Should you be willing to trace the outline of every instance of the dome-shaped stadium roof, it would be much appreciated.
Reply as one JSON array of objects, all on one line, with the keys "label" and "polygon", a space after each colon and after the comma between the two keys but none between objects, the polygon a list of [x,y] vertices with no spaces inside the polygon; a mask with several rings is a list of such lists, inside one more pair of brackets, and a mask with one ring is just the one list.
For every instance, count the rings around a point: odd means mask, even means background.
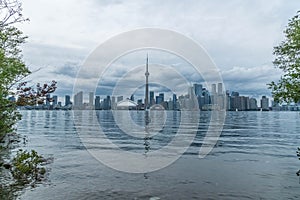
[{"label": "dome-shaped stadium roof", "polygon": [[131,108],[135,108],[138,104],[128,99],[126,99],[117,103],[117,109],[122,109]]}]

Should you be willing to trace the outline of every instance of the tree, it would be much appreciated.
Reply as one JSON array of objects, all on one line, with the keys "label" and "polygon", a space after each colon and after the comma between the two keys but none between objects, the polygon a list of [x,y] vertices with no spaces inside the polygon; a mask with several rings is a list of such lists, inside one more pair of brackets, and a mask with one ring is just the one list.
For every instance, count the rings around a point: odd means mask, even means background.
[{"label": "tree", "polygon": [[21,52],[20,45],[24,43],[26,38],[20,30],[13,26],[14,23],[26,20],[22,17],[21,12],[21,5],[16,1],[7,1],[3,0],[5,1],[1,1],[1,6],[0,8],[1,12],[0,31],[0,120],[0,140],[9,132],[13,130],[13,126],[20,117],[19,113],[16,110],[16,105],[9,101],[8,97],[15,94],[12,91],[12,89],[16,84],[30,73],[30,72],[22,60],[22,56]]},{"label": "tree", "polygon": [[[30,87],[27,86],[27,82],[23,82],[21,81],[31,73],[22,59],[21,45],[25,43],[26,38],[20,30],[13,25],[20,22],[29,20],[24,18],[23,19],[21,4],[18,0],[0,0],[0,77],[0,142],[6,134],[14,130],[14,124],[22,117],[16,110],[17,105],[31,105],[35,102],[39,103],[44,102],[48,93],[54,92],[56,88],[56,82],[54,81],[50,84],[43,84],[43,87],[38,83],[36,88]],[[18,102],[13,102],[8,99],[12,96],[18,96]]]},{"label": "tree", "polygon": [[273,81],[268,85],[272,92],[275,101],[280,102],[294,102],[296,103],[300,101],[300,11],[298,11],[296,16],[293,17],[289,22],[284,32],[285,36],[285,40],[281,42],[279,46],[274,47],[273,54],[275,55],[275,59],[273,62],[274,65],[280,69],[283,70],[283,74],[278,82],[276,83]]}]

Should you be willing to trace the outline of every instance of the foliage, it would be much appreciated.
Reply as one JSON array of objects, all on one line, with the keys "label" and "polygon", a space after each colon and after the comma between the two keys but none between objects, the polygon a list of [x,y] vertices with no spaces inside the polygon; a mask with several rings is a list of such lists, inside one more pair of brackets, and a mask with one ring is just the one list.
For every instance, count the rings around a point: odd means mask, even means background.
[{"label": "foliage", "polygon": [[292,101],[296,103],[300,101],[300,11],[298,11],[296,16],[295,16],[290,20],[286,29],[284,32],[285,34],[285,40],[278,46],[274,47],[273,55],[275,55],[275,59],[273,62],[274,65],[280,69],[282,69],[284,73],[278,83],[272,82],[269,84],[269,89],[272,89],[272,93],[275,101],[282,102],[290,102]]},{"label": "foliage", "polygon": [[57,86],[56,87],[57,82],[53,80],[50,84],[45,83],[45,84],[42,85],[39,83],[36,84],[36,88],[35,88],[31,86],[27,86],[27,82],[23,82],[18,85],[17,90],[18,97],[17,104],[19,106],[32,105],[43,104],[45,100],[47,100],[51,102],[54,100],[46,95],[53,92],[56,90]]},{"label": "foliage", "polygon": [[13,176],[18,182],[23,184],[28,183],[33,183],[40,180],[43,176],[47,170],[43,167],[41,167],[41,164],[45,162],[45,159],[41,156],[35,151],[33,150],[30,152],[19,150],[19,151],[16,156],[13,160],[13,164],[12,171]]},{"label": "foliage", "polygon": [[[18,119],[20,119],[20,116],[16,110],[16,105],[11,103],[8,99],[9,96],[13,95],[12,89],[15,85],[17,83],[29,74],[30,72],[22,60],[20,45],[24,43],[26,38],[21,31],[10,25],[16,22],[24,20],[20,14],[20,4],[17,4],[16,1],[1,1],[1,11],[0,34],[0,120],[0,140],[4,137],[6,133],[13,131],[13,126]],[[17,6],[15,7],[7,7],[9,6]]]},{"label": "foliage", "polygon": [[[33,105],[39,103],[43,103],[47,97],[47,94],[55,91],[56,87],[56,82],[54,81],[50,84],[44,84],[42,87],[38,82],[36,88],[27,86],[27,82],[20,82],[31,73],[22,59],[21,45],[24,44],[27,37],[23,35],[22,31],[12,25],[18,22],[26,21],[27,19],[23,18],[22,14],[21,3],[17,0],[0,0],[0,77],[0,142],[6,134],[14,130],[14,125],[21,117],[15,108],[19,105]],[[18,101],[17,103],[9,100],[9,97],[12,97],[17,95]]]}]

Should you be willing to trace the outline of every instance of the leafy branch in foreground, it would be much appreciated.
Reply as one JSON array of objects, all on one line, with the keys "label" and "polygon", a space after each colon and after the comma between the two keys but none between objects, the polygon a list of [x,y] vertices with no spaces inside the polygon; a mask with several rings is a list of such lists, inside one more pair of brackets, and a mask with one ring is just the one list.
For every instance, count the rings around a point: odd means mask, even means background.
[{"label": "leafy branch in foreground", "polygon": [[279,81],[276,83],[273,81],[270,83],[268,85],[271,90],[275,101],[280,102],[292,102],[292,101],[296,103],[300,101],[300,11],[298,11],[296,16],[295,16],[290,20],[286,29],[284,32],[285,34],[285,40],[278,46],[274,47],[273,55],[275,55],[275,59],[273,62],[273,64],[284,72]]},{"label": "leafy branch in foreground", "polygon": [[43,104],[45,100],[52,101],[53,101],[53,99],[46,96],[51,93],[52,93],[56,90],[57,86],[56,87],[57,82],[53,80],[50,84],[44,83],[46,84],[41,85],[40,83],[37,83],[35,88],[32,86],[27,86],[27,82],[23,82],[18,85],[17,89],[17,93],[18,97],[17,104],[19,106],[32,105]]},{"label": "leafy branch in foreground", "polygon": [[12,165],[11,171],[13,176],[18,183],[21,184],[33,184],[36,182],[41,180],[46,172],[46,170],[44,167],[40,166],[47,161],[35,151],[33,150],[30,152],[19,150],[17,154],[13,160]]}]

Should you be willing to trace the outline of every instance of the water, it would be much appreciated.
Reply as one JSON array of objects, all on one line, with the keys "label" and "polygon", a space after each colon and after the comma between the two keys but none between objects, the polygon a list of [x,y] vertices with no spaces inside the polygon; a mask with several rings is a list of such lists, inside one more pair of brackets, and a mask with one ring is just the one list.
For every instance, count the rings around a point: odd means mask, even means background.
[{"label": "water", "polygon": [[[300,168],[300,162],[296,155],[297,148],[300,144],[300,115],[296,112],[228,112],[221,136],[212,152],[202,160],[197,157],[210,121],[210,115],[207,111],[201,113],[198,121],[199,127],[194,141],[183,155],[171,165],[160,170],[148,173],[127,173],[114,170],[104,165],[97,160],[87,151],[80,138],[75,127],[71,111],[22,111],[23,118],[18,125],[18,132],[28,137],[28,142],[23,148],[36,150],[43,155],[54,157],[54,162],[48,166],[50,170],[48,181],[36,188],[28,189],[21,195],[19,199],[156,199],[300,199],[300,184],[296,173]],[[143,154],[160,149],[171,141],[179,127],[185,125],[179,123],[182,116],[179,112],[167,112],[166,122],[167,126],[149,141],[150,149],[146,150],[145,139],[135,137],[122,133],[114,122],[113,117],[109,111],[101,111],[97,114],[107,137],[123,150]],[[132,111],[130,116],[139,125],[143,126],[143,112]],[[89,134],[96,134],[91,126]],[[105,146],[94,146],[100,150]],[[84,116],[89,111],[83,111]]]}]

